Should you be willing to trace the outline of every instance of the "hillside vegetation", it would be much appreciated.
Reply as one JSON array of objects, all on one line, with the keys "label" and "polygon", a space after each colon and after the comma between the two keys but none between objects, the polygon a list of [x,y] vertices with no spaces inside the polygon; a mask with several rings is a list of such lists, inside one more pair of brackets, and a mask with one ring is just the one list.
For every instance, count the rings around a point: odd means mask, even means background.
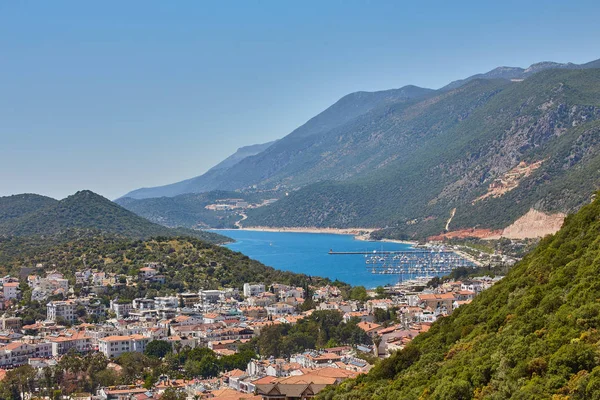
[{"label": "hillside vegetation", "polygon": [[126,197],[115,200],[116,203],[142,217],[159,224],[171,227],[181,227],[193,229],[200,228],[234,228],[236,222],[240,220],[239,210],[224,210],[220,211],[205,209],[207,205],[212,204],[221,199],[240,199],[250,203],[261,203],[264,199],[278,198],[282,194],[272,191],[256,193],[217,191],[202,193],[192,193],[169,197],[137,199]]},{"label": "hillside vegetation", "polygon": [[380,363],[367,375],[348,382],[321,395],[322,399],[546,399],[600,399],[600,282],[598,278],[600,269],[600,199],[591,204],[584,206],[577,214],[569,216],[560,232],[542,240],[539,246],[512,269],[503,280],[475,298],[471,304],[462,306],[449,317],[437,321],[428,332],[417,336],[406,348]]},{"label": "hillside vegetation", "polygon": [[[581,70],[547,70],[536,74],[521,82],[511,82],[504,80],[474,80],[461,87],[420,101],[398,104],[379,111],[378,119],[372,113],[364,120],[363,130],[358,124],[331,138],[348,147],[354,143],[367,150],[377,142],[382,149],[377,152],[386,165],[341,182],[328,181],[312,184],[294,192],[273,205],[252,211],[244,225],[254,226],[378,227],[387,229],[377,234],[381,237],[406,238],[422,237],[442,232],[453,208],[456,212],[449,230],[475,227],[504,228],[532,208],[546,212],[571,212],[588,201],[600,181],[600,123],[600,69]],[[499,197],[489,197],[473,203],[488,191],[489,185],[522,162],[527,165],[540,161],[539,168],[519,181],[517,187]],[[357,162],[366,151],[353,153]]]},{"label": "hillside vegetation", "polygon": [[53,236],[72,229],[93,230],[139,239],[157,236],[191,236],[215,243],[227,242],[227,238],[213,233],[183,229],[171,229],[151,222],[127,210],[105,198],[90,191],[81,191],[60,201],[36,195],[22,195],[0,198],[0,235],[15,236]]},{"label": "hillside vegetation", "polygon": [[43,268],[56,269],[74,281],[74,272],[88,268],[133,276],[137,276],[139,269],[149,262],[161,263],[160,272],[166,276],[166,283],[140,283],[136,286],[120,287],[117,291],[121,297],[127,298],[144,297],[149,291],[152,295],[209,289],[225,287],[233,287],[241,289],[244,282],[262,282],[266,284],[277,282],[301,286],[310,283],[329,283],[329,280],[275,269],[264,265],[240,253],[190,237],[159,237],[146,240],[133,240],[113,235],[99,233],[95,235],[72,236],[60,241],[54,239],[0,238],[0,272],[18,276],[21,267],[33,267],[42,263]]}]

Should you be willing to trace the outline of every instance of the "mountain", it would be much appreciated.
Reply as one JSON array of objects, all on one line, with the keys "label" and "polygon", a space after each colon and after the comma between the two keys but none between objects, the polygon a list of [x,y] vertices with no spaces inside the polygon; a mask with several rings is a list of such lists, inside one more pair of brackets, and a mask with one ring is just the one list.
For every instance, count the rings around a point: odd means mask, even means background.
[{"label": "mountain", "polygon": [[246,158],[257,154],[265,150],[277,141],[271,141],[271,142],[246,146],[239,148],[235,153],[211,168],[208,172],[218,170],[227,169],[233,166],[242,160]]},{"label": "mountain", "polygon": [[362,157],[378,155],[379,168],[369,167],[366,172],[340,182],[331,180],[307,185],[271,205],[249,212],[244,226],[387,227],[378,237],[420,238],[450,230],[486,228],[492,231],[504,229],[532,209],[546,213],[571,212],[588,201],[593,192],[600,187],[600,69],[553,69],[540,72],[521,82],[502,80],[476,79],[457,89],[440,92],[421,100],[396,104],[382,109],[377,109],[337,133],[335,139],[345,147],[346,162],[354,162],[353,168],[363,164]]},{"label": "mountain", "polygon": [[178,196],[140,199],[135,199],[126,197],[115,200],[116,203],[142,217],[159,224],[170,227],[181,227],[194,229],[201,228],[234,228],[237,221],[241,218],[239,214],[240,210],[214,210],[205,208],[210,204],[214,204],[223,199],[238,199],[253,204],[260,204],[265,200],[280,196],[272,192],[244,193],[220,191],[210,191],[212,192],[183,194]]},{"label": "mountain", "polygon": [[239,148],[236,152],[210,169],[203,175],[182,181],[167,185],[155,187],[137,189],[126,194],[122,198],[140,199],[164,197],[170,197],[188,193],[200,193],[212,190],[217,187],[220,181],[222,173],[226,171],[244,159],[257,154],[265,150],[277,141],[273,141],[266,143],[247,146]]},{"label": "mountain", "polygon": [[[585,203],[600,181],[595,167],[597,150],[595,122],[598,116],[598,71],[600,59],[586,64],[542,62],[525,69],[504,67],[465,80],[437,91],[410,86],[382,92],[357,92],[344,97],[305,124],[259,153],[245,158],[230,167],[211,170],[183,190],[192,192],[274,190],[289,194],[273,205],[250,211],[244,226],[294,226],[382,228],[372,236],[402,239],[435,236],[449,230],[451,235],[499,236],[510,226],[509,232],[522,231],[519,219],[532,209],[552,221]],[[143,215],[167,220],[164,207],[156,202],[156,210],[146,203]]]},{"label": "mountain", "polygon": [[5,197],[0,197],[0,224],[19,217],[26,214],[56,205],[58,201],[49,197],[33,194],[19,194]]},{"label": "mountain", "polygon": [[83,190],[60,201],[36,195],[21,195],[0,198],[0,235],[22,236],[39,235],[53,235],[75,229],[94,230],[137,239],[159,236],[191,236],[215,243],[221,243],[227,241],[225,237],[211,233],[181,229],[175,230],[153,223],[127,210],[105,198],[90,191]]},{"label": "mountain", "polygon": [[600,59],[583,64],[559,63],[546,61],[533,64],[527,68],[513,67],[498,67],[488,72],[474,75],[467,78],[451,82],[440,90],[450,90],[455,89],[473,80],[478,79],[524,79],[538,72],[549,69],[581,69],[600,68]]},{"label": "mountain", "polygon": [[[347,95],[333,105],[304,124],[285,137],[275,142],[262,151],[245,157],[234,164],[227,162],[225,168],[213,168],[201,176],[177,183],[156,188],[140,189],[131,192],[122,197],[140,198],[170,196],[186,193],[196,193],[217,190],[231,190],[247,188],[254,185],[271,188],[281,185],[297,185],[320,179],[337,177],[342,178],[354,174],[351,162],[333,169],[331,164],[336,163],[345,144],[336,142],[335,131],[376,109],[425,97],[435,91],[414,86],[407,86],[402,88],[376,92],[358,92]],[[362,165],[358,169],[363,169],[368,165]]]},{"label": "mountain", "polygon": [[559,232],[542,240],[537,248],[512,268],[505,278],[479,295],[469,304],[461,306],[449,316],[434,323],[428,332],[419,335],[405,348],[379,364],[366,376],[347,382],[321,395],[321,399],[371,399],[375,393],[378,399],[596,399],[600,397],[600,311],[597,261],[600,257],[600,200],[596,199],[593,203],[585,206],[576,214],[569,216]]}]

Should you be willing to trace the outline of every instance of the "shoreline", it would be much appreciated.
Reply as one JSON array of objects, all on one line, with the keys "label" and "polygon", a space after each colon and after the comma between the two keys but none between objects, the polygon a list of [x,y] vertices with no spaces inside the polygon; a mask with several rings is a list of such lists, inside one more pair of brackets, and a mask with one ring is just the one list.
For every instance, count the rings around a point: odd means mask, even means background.
[{"label": "shoreline", "polygon": [[[357,236],[362,235],[368,235],[377,229],[371,228],[328,228],[306,227],[263,227],[259,226],[257,227],[247,227],[237,228],[237,230],[248,231],[271,232],[279,232],[302,233],[321,233],[330,234],[353,235]],[[215,230],[233,230],[231,229],[212,229]]]},{"label": "shoreline", "polygon": [[371,233],[377,230],[377,228],[328,228],[306,227],[266,227],[258,226],[256,227],[243,227],[235,229],[210,229],[215,231],[234,230],[266,232],[277,232],[282,233],[286,232],[293,233],[306,233],[327,234],[350,235],[354,236],[354,240],[376,242],[385,242],[403,244],[414,246],[418,244],[418,241],[413,241],[389,239],[382,239],[378,240],[369,238]]}]

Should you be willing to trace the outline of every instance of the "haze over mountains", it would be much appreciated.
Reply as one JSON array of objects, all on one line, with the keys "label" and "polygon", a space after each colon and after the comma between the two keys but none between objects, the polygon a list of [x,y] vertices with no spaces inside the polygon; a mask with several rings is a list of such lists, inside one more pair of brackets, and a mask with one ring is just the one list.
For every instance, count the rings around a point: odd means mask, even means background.
[{"label": "haze over mountains", "polygon": [[[250,211],[244,225],[389,228],[382,235],[390,237],[418,237],[442,233],[453,208],[458,209],[448,229],[453,230],[479,227],[494,230],[505,228],[532,208],[549,213],[573,211],[586,202],[597,184],[597,135],[600,100],[599,96],[600,60],[580,65],[542,62],[525,69],[503,67],[450,84],[437,91],[412,86],[374,93],[359,92],[348,95],[282,139],[260,151],[235,158],[223,168],[213,169],[199,177],[166,187],[137,190],[125,196],[140,198],[216,190],[285,189],[291,194],[273,205]],[[164,190],[176,186],[177,191]]]},{"label": "haze over mountains", "polygon": [[246,158],[260,153],[276,142],[274,141],[263,144],[259,144],[241,147],[233,154],[213,167],[203,175],[168,185],[151,188],[141,188],[128,193],[124,197],[138,199],[168,196],[169,197],[189,193],[200,193],[212,190],[219,185],[222,173]]}]

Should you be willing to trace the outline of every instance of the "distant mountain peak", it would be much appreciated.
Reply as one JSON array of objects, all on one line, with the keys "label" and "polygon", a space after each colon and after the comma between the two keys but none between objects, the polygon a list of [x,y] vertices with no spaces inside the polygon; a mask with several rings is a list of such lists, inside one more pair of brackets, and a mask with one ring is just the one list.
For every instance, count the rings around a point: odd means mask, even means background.
[{"label": "distant mountain peak", "polygon": [[548,69],[579,69],[596,68],[600,67],[599,62],[600,60],[596,60],[585,64],[561,63],[550,61],[544,61],[532,64],[526,68],[503,66],[495,68],[487,72],[473,75],[464,79],[454,81],[439,90],[451,90],[461,86],[474,79],[523,79],[538,72]]}]

